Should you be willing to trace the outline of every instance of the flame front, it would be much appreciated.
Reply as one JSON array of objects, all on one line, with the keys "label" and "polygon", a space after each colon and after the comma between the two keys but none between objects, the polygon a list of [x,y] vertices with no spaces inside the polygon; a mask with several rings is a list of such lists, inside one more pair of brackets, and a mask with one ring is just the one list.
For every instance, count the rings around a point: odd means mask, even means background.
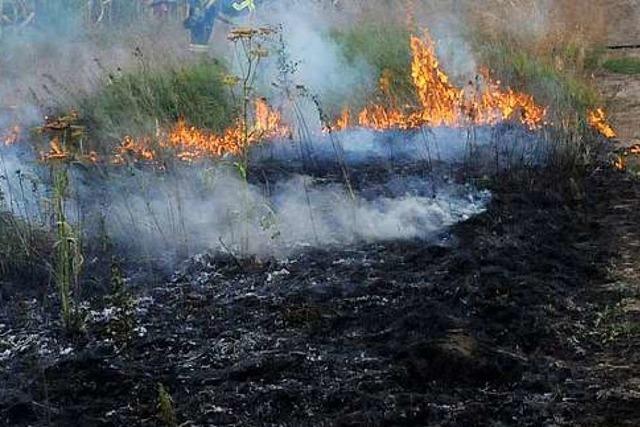
[{"label": "flame front", "polygon": [[[475,82],[471,82],[463,89],[458,88],[451,83],[449,77],[442,69],[437,58],[433,41],[426,33],[424,39],[412,36],[410,42],[412,55],[411,76],[419,104],[418,108],[408,109],[399,108],[390,93],[386,78],[382,78],[380,84],[381,92],[388,98],[390,107],[378,104],[368,106],[358,114],[358,126],[377,130],[398,129],[411,129],[423,126],[440,126],[487,125],[509,120],[518,120],[530,129],[535,129],[543,126],[546,115],[546,109],[536,103],[532,96],[509,89],[503,90],[498,82],[493,81],[486,72],[481,72]],[[347,109],[332,129],[340,130],[349,126],[350,114]]]},{"label": "flame front", "polygon": [[593,128],[601,134],[607,138],[615,138],[617,135],[615,131],[607,119],[606,112],[601,108],[597,108],[599,109],[592,110],[588,112],[588,124]]},{"label": "flame front", "polygon": [[132,160],[152,161],[157,159],[159,150],[174,152],[177,158],[183,161],[191,161],[208,157],[221,157],[225,155],[239,155],[249,146],[265,140],[286,136],[290,131],[282,122],[281,115],[276,111],[270,108],[265,99],[258,99],[255,103],[255,120],[252,128],[247,128],[242,120],[238,120],[235,125],[225,130],[221,135],[189,125],[184,119],[180,119],[167,133],[160,132],[156,141],[148,137],[136,139],[126,136],[116,151],[113,162],[117,164]]}]

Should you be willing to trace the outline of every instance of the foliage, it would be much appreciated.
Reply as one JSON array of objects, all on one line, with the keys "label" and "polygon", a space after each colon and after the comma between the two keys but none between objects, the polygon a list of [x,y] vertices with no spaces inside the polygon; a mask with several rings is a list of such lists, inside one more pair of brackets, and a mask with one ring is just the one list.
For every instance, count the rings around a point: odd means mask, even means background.
[{"label": "foliage", "polygon": [[94,139],[101,141],[119,142],[125,134],[153,134],[158,124],[173,124],[180,116],[192,125],[217,131],[223,130],[232,120],[233,111],[224,85],[225,67],[217,61],[202,61],[176,69],[156,70],[149,70],[141,57],[142,65],[137,72],[131,72],[120,76],[110,75],[100,91],[77,100],[84,119],[91,129]]},{"label": "foliage", "polygon": [[621,74],[632,75],[640,74],[640,58],[628,57],[620,58],[609,59],[604,62],[602,66],[605,70],[615,73]]},{"label": "foliage", "polygon": [[[409,44],[410,32],[404,25],[396,24],[381,25],[376,22],[361,22],[347,28],[333,31],[331,36],[339,46],[346,61],[352,65],[357,65],[358,61],[362,61],[372,67],[371,73],[376,79],[383,75],[387,76],[390,82],[389,91],[401,104],[413,101],[415,97],[415,92],[410,74],[411,53]],[[367,91],[363,91],[364,97],[358,100],[363,107],[366,103]]]},{"label": "foliage", "polygon": [[163,384],[159,383],[158,386],[158,416],[165,426],[170,427],[174,427],[178,425],[176,416],[175,411],[173,399]]}]

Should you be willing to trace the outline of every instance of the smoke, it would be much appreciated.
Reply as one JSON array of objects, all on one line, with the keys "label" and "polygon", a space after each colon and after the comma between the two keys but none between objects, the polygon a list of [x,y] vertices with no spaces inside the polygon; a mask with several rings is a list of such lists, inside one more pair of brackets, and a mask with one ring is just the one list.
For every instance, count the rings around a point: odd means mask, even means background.
[{"label": "smoke", "polygon": [[308,4],[303,7],[292,8],[285,2],[280,2],[269,7],[269,12],[263,16],[263,23],[281,28],[288,56],[297,65],[294,77],[297,83],[306,86],[311,92],[328,98],[339,96],[344,99],[356,88],[360,88],[377,80],[377,76],[372,71],[372,67],[359,57],[348,60],[344,55],[341,47],[331,38],[331,32],[335,27],[335,14],[325,8],[312,4]]},{"label": "smoke", "polygon": [[[118,171],[97,183],[80,174],[76,181],[87,183],[80,189],[80,199],[89,204],[84,209],[94,215],[84,219],[87,224],[104,224],[105,231],[93,230],[94,236],[102,232],[129,252],[167,260],[165,264],[171,266],[187,254],[207,250],[228,251],[265,257],[285,257],[308,246],[328,246],[403,239],[436,240],[452,225],[484,211],[491,195],[470,186],[454,183],[450,177],[468,161],[469,141],[467,129],[438,128],[425,132],[377,132],[366,130],[350,131],[314,139],[310,148],[316,163],[307,166],[300,154],[300,142],[278,141],[253,147],[249,155],[253,177],[248,184],[240,178],[238,170],[228,163],[181,165],[170,172],[145,170]],[[489,127],[475,129],[475,149],[490,149],[491,163],[498,161],[501,171],[513,163],[535,165],[544,160],[544,149],[539,137],[516,126],[499,129]],[[349,186],[341,172],[341,166],[347,169]],[[313,175],[304,172],[308,169],[315,171]]]},{"label": "smoke", "polygon": [[[330,135],[317,134],[304,141],[279,141],[254,148],[250,154],[251,169],[266,175],[245,183],[229,162],[180,166],[165,172],[136,167],[102,171],[73,167],[73,189],[70,219],[79,225],[89,241],[110,240],[126,254],[164,259],[169,267],[186,255],[209,249],[264,256],[285,256],[310,245],[326,246],[401,239],[437,239],[449,226],[484,211],[490,194],[451,181],[448,177],[468,155],[470,143],[486,148],[494,144],[497,167],[503,168],[516,157],[534,164],[539,158],[532,148],[536,139],[521,129],[506,129],[480,128],[472,131],[465,129],[437,129],[414,132],[377,132],[357,130]],[[16,123],[28,126],[39,123],[51,106],[73,105],[78,96],[87,96],[104,85],[106,75],[140,67],[168,67],[196,60],[187,51],[187,34],[175,25],[157,26],[151,23],[116,34],[96,36],[77,23],[76,15],[62,26],[57,16],[49,22],[40,22],[38,27],[3,39],[0,66],[9,71],[0,83],[0,128]],[[378,77],[361,57],[347,59],[331,34],[338,14],[312,5],[293,8],[284,2],[271,6],[261,22],[281,27],[288,60],[294,63],[293,86],[303,86],[323,101],[335,98],[349,100],[354,92],[374,85]],[[477,68],[471,51],[458,30],[458,16],[441,14],[431,27],[446,69],[459,79],[468,79]],[[47,168],[36,163],[33,157],[20,156],[0,151],[3,194],[15,195],[26,174],[36,182],[47,182]],[[46,218],[40,207],[50,194],[40,189],[4,205],[20,216]],[[318,111],[313,103],[305,99],[299,120],[319,129]],[[263,69],[263,89],[271,86],[280,71],[273,60]],[[346,13],[340,17],[343,26],[358,17]],[[230,51],[216,47],[229,58]]]},{"label": "smoke", "polygon": [[488,193],[444,182],[438,183],[436,191],[429,181],[420,176],[402,176],[365,187],[353,196],[343,184],[305,175],[291,175],[270,184],[269,192],[265,191],[265,183],[248,185],[231,170],[219,166],[211,169],[186,169],[160,179],[156,175],[143,173],[134,177],[119,177],[107,194],[99,196],[89,187],[87,197],[104,197],[99,220],[93,219],[87,223],[105,224],[106,235],[129,251],[171,261],[167,265],[173,265],[174,257],[207,250],[231,251],[235,254],[282,257],[309,246],[326,246],[401,239],[434,239],[449,226],[482,212],[489,198]]},{"label": "smoke", "polygon": [[187,38],[179,23],[160,23],[145,19],[139,25],[115,26],[88,23],[84,7],[65,6],[68,2],[56,2],[40,2],[38,13],[31,24],[26,26],[3,26],[0,40],[0,129],[9,122],[27,127],[41,123],[44,116],[56,111],[77,108],[78,101],[89,96],[103,87],[110,77],[132,70],[145,70],[161,69],[188,63],[194,60],[186,48]]}]

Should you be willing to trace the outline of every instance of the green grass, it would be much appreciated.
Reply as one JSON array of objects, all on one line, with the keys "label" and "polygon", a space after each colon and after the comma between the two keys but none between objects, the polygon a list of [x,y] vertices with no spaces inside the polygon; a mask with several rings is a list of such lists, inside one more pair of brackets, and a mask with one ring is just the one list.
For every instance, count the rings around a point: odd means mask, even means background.
[{"label": "green grass", "polygon": [[[390,77],[390,91],[397,99],[399,103],[409,103],[415,100],[415,92],[410,73],[411,54],[409,44],[410,32],[407,28],[400,25],[383,25],[373,22],[371,23],[360,23],[340,31],[334,31],[331,35],[332,39],[336,41],[348,63],[355,65],[362,61],[369,65],[375,81],[384,73]],[[360,106],[364,106],[370,93],[362,91],[364,98],[355,100]]]},{"label": "green grass", "polygon": [[494,77],[498,78],[507,85],[515,89],[524,91],[533,95],[537,102],[549,106],[549,111],[552,120],[556,119],[561,120],[569,116],[585,117],[586,110],[600,104],[600,100],[596,89],[581,75],[581,71],[572,68],[570,64],[559,67],[552,56],[536,55],[507,41],[491,41],[484,43],[478,43],[477,50],[481,63],[489,66]]},{"label": "green grass", "polygon": [[0,286],[3,279],[7,279],[40,281],[45,280],[48,273],[47,263],[50,259],[53,246],[53,239],[42,230],[24,220],[20,219],[9,213],[0,211]]},{"label": "green grass", "polygon": [[155,134],[156,124],[164,125],[173,123],[182,116],[191,124],[216,131],[222,131],[233,119],[233,110],[229,91],[223,81],[226,74],[225,67],[216,61],[205,61],[179,68],[159,71],[150,71],[143,66],[139,70],[119,76],[110,76],[104,83],[102,89],[77,101],[82,120],[88,125],[91,138],[102,143],[117,142],[125,135]]},{"label": "green grass", "polygon": [[602,66],[607,71],[614,73],[630,75],[635,75],[640,74],[640,58],[627,57],[623,58],[610,59],[605,61]]}]

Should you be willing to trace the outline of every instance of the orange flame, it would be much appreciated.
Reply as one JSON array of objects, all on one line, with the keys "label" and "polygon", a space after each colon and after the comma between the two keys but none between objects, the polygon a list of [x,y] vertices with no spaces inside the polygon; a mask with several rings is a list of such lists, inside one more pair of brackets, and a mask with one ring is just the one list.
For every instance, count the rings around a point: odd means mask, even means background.
[{"label": "orange flame", "polygon": [[180,119],[169,131],[158,135],[158,140],[154,147],[152,138],[146,137],[135,139],[129,136],[125,137],[115,154],[113,163],[120,164],[129,160],[140,161],[152,161],[158,159],[158,149],[173,151],[178,159],[188,162],[207,157],[221,157],[228,154],[233,155],[241,154],[248,146],[259,143],[264,140],[287,136],[290,130],[282,123],[281,116],[278,112],[270,108],[265,99],[257,99],[254,105],[255,111],[255,118],[253,128],[247,129],[241,119],[233,126],[227,129],[221,135],[189,125],[184,119]]},{"label": "orange flame", "polygon": [[616,169],[622,171],[626,170],[626,162],[625,158],[621,155],[616,155],[612,161],[612,166]]},{"label": "orange flame", "polygon": [[[509,89],[505,90],[500,88],[500,83],[490,79],[486,71],[481,73],[475,84],[471,82],[463,89],[455,87],[441,67],[435,52],[435,44],[426,33],[424,39],[412,36],[410,42],[412,54],[411,75],[420,107],[408,110],[399,108],[389,92],[388,77],[383,76],[380,81],[381,92],[388,98],[390,107],[374,104],[367,107],[357,115],[359,126],[376,130],[397,129],[411,129],[423,126],[461,126],[467,124],[479,125],[492,124],[509,120],[518,120],[530,129],[536,129],[543,125],[546,115],[546,109],[536,103],[532,96]],[[349,124],[350,113],[346,111],[331,129],[339,130],[346,128]]]},{"label": "orange flame", "polygon": [[607,138],[615,138],[617,135],[615,131],[609,122],[608,123],[606,112],[601,108],[596,108],[598,109],[588,111],[588,124],[600,133]]},{"label": "orange flame", "polygon": [[7,146],[12,145],[18,142],[20,138],[21,134],[22,131],[20,126],[19,125],[15,125],[10,128],[0,140],[3,144]]},{"label": "orange flame", "polygon": [[57,137],[53,137],[49,143],[49,152],[40,152],[41,160],[47,162],[59,160],[60,161],[69,159],[71,155],[68,151],[66,151],[61,142],[59,137],[55,136]]}]

